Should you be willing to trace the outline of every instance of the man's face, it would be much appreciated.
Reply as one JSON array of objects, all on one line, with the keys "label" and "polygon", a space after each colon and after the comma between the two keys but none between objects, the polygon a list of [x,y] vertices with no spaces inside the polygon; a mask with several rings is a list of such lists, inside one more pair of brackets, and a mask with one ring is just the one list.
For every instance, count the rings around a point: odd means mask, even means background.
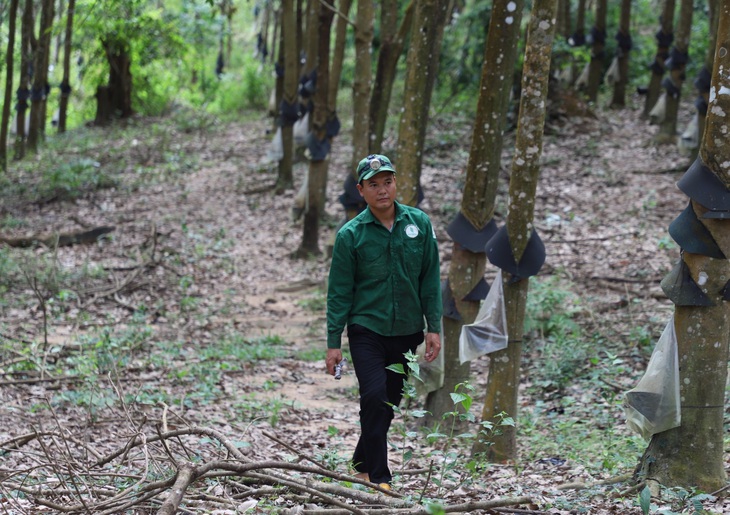
[{"label": "man's face", "polygon": [[391,208],[396,197],[396,182],[395,175],[389,171],[383,171],[357,185],[359,192],[371,210],[381,211],[385,211]]}]

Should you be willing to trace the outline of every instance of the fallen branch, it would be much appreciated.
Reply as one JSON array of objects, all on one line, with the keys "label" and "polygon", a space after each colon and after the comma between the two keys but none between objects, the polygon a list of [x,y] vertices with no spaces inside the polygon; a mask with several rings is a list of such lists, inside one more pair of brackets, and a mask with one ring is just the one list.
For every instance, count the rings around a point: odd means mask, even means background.
[{"label": "fallen branch", "polygon": [[116,227],[110,226],[103,226],[88,230],[60,234],[44,235],[36,235],[25,237],[15,238],[11,238],[0,236],[0,242],[4,243],[15,248],[28,248],[38,244],[44,245],[48,247],[58,247],[69,246],[79,244],[87,244],[96,242],[103,236],[114,231]]}]

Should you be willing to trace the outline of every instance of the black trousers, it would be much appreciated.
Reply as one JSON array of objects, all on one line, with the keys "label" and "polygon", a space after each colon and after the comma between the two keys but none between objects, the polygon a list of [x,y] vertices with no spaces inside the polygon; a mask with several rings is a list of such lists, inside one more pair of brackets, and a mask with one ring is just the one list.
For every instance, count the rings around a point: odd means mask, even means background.
[{"label": "black trousers", "polygon": [[407,373],[405,353],[410,351],[415,353],[417,346],[425,340],[423,332],[405,336],[387,337],[378,334],[362,326],[355,324],[348,326],[348,338],[351,355],[360,390],[360,412],[361,434],[353,456],[353,467],[359,472],[367,472],[372,483],[391,483],[392,475],[388,466],[387,443],[387,434],[394,416],[393,406],[398,406],[402,398],[403,381],[407,376],[385,369],[391,364],[402,363]]}]

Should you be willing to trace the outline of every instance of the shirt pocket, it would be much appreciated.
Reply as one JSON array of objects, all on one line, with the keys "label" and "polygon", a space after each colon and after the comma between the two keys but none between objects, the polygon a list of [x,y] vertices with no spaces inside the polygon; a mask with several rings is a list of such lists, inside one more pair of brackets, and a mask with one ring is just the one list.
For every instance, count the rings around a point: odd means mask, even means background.
[{"label": "shirt pocket", "polygon": [[356,249],[358,262],[357,273],[358,279],[367,281],[370,280],[383,280],[389,276],[389,252],[387,246],[377,246],[372,243],[368,243],[367,245]]},{"label": "shirt pocket", "polygon": [[405,266],[409,273],[410,274],[416,276],[420,275],[423,259],[424,237],[422,233],[420,233],[414,238],[405,238],[403,244],[404,250]]}]

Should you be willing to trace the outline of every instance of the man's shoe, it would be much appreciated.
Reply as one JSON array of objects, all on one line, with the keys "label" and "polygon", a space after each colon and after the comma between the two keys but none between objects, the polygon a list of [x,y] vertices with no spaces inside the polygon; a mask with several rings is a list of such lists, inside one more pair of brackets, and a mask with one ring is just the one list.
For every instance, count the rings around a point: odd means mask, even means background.
[{"label": "man's shoe", "polygon": [[391,485],[388,483],[380,483],[378,486],[382,489],[384,490],[391,491],[392,489]]},{"label": "man's shoe", "polygon": [[367,472],[360,472],[362,473],[357,473],[353,476],[359,479],[364,480],[370,482],[369,475]]}]

